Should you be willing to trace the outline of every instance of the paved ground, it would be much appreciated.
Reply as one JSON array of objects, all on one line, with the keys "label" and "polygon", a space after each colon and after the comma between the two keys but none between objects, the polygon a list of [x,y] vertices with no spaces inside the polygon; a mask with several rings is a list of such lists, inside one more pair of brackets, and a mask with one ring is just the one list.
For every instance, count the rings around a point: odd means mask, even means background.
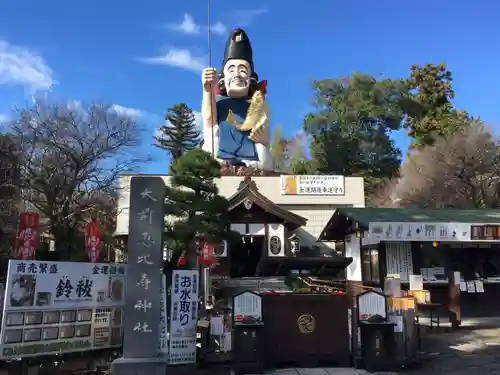
[{"label": "paved ground", "polygon": [[457,331],[448,333],[440,333],[424,336],[422,344],[422,349],[425,355],[420,369],[408,372],[414,374],[425,374],[429,375],[434,374],[453,374],[457,375],[468,374],[472,375],[477,373],[478,375],[495,374],[500,375],[500,328],[479,328],[475,329],[463,328]]},{"label": "paved ground", "polygon": [[[422,361],[418,369],[406,369],[396,372],[379,372],[378,375],[397,375],[401,374],[414,375],[487,375],[491,374],[500,375],[500,328],[491,328],[491,324],[483,324],[476,327],[468,326],[452,332],[428,333],[422,333]],[[317,369],[292,369],[280,370],[269,373],[275,375],[367,375],[366,371],[353,369],[329,368]],[[493,326],[500,327],[497,321]]]}]

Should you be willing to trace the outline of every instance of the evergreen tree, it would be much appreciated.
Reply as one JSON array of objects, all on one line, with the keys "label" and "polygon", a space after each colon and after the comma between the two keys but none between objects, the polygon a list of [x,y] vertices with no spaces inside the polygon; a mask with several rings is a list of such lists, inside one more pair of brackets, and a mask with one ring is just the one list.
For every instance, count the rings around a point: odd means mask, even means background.
[{"label": "evergreen tree", "polygon": [[355,73],[350,76],[337,79],[327,79],[313,82],[316,93],[315,111],[306,116],[303,123],[305,132],[311,139],[310,149],[312,160],[310,164],[314,169],[310,173],[335,174],[347,176],[361,176],[365,178],[365,192],[370,196],[383,179],[397,176],[402,153],[394,144],[390,137],[391,132],[400,129],[404,111],[400,107],[401,97],[407,93],[406,83],[400,80],[383,79],[377,81],[373,76]]},{"label": "evergreen tree", "polygon": [[194,115],[191,109],[184,103],[179,103],[168,109],[165,119],[169,122],[166,124],[161,126],[159,130],[160,134],[153,137],[157,143],[153,146],[167,150],[173,161],[174,161],[188,151],[192,149],[200,146],[200,133],[197,129]]},{"label": "evergreen tree", "polygon": [[219,243],[223,240],[229,238],[227,213],[230,202],[220,195],[214,179],[221,177],[220,165],[210,154],[200,149],[192,149],[174,161],[170,168],[171,180],[166,192],[165,214],[172,219],[167,225],[166,232],[170,242],[176,244],[170,265],[175,267],[182,251],[186,252],[187,267],[192,269],[196,267],[197,261],[197,241],[207,241],[213,243]]},{"label": "evergreen tree", "polygon": [[410,92],[402,101],[402,106],[406,114],[405,127],[409,130],[408,134],[412,139],[411,148],[417,148],[433,144],[438,137],[450,137],[464,130],[471,122],[467,112],[458,110],[454,106],[452,102],[455,95],[452,85],[452,73],[448,71],[445,64],[412,65],[410,76],[406,81]]}]

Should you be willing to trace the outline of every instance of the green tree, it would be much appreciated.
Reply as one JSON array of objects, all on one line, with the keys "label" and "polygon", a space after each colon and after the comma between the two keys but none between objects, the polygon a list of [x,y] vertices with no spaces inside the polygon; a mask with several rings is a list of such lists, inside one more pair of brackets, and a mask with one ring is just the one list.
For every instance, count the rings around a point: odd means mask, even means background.
[{"label": "green tree", "polygon": [[409,93],[402,102],[403,109],[407,115],[405,122],[405,126],[409,130],[408,134],[413,140],[411,146],[413,148],[420,147],[433,144],[438,137],[449,137],[455,134],[461,130],[469,123],[469,118],[467,113],[454,108],[452,101],[455,95],[452,86],[452,73],[447,69],[445,64],[441,63],[440,64],[412,65],[410,75],[406,82],[411,91]]},{"label": "green tree", "polygon": [[200,149],[192,149],[174,161],[170,168],[171,181],[166,191],[166,197],[165,214],[172,219],[167,226],[167,237],[174,246],[172,258],[170,262],[171,266],[176,265],[182,251],[186,251],[187,268],[195,268],[197,263],[197,245],[199,241],[206,241],[214,243],[219,243],[230,236],[228,229],[229,225],[227,214],[229,203],[224,197],[220,196],[214,179],[221,177],[220,165],[210,154]]},{"label": "green tree", "polygon": [[350,76],[337,79],[328,79],[314,82],[316,111],[307,115],[303,123],[305,133],[311,136],[311,170],[321,174],[334,174],[365,177],[367,195],[371,194],[383,179],[397,175],[401,159],[401,153],[390,138],[391,131],[400,129],[403,116],[400,102],[407,92],[405,81],[388,79],[377,80],[369,75],[355,73]]},{"label": "green tree", "polygon": [[170,155],[173,161],[180,157],[189,150],[199,147],[200,143],[200,133],[197,129],[195,117],[191,109],[185,103],[178,103],[169,109],[164,118],[169,122],[159,128],[159,135],[153,137],[157,143],[153,145],[157,147],[166,150]]}]

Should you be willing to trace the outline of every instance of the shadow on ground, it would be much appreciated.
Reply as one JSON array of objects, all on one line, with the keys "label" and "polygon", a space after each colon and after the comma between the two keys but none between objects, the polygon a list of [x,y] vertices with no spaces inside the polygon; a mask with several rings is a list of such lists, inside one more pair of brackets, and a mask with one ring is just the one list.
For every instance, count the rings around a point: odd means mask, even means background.
[{"label": "shadow on ground", "polygon": [[409,374],[453,374],[457,375],[466,374],[496,374],[500,375],[500,321],[487,320],[473,324],[469,324],[457,330],[443,329],[428,331],[424,329],[421,335],[421,343],[422,357],[421,366],[417,369],[403,372]]}]

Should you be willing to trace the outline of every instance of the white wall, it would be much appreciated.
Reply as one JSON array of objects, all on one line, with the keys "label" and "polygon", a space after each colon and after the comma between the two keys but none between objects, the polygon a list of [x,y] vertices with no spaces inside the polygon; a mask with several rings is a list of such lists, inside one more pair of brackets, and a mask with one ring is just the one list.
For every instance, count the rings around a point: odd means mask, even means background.
[{"label": "white wall", "polygon": [[[301,245],[313,245],[337,207],[365,207],[363,178],[357,177],[345,177],[345,195],[341,196],[297,195],[281,195],[279,175],[272,177],[251,177],[255,182],[260,193],[289,211],[308,219],[306,226],[296,231],[297,235],[300,239]],[[120,176],[120,193],[118,201],[119,214],[117,220],[116,235],[128,235],[128,227],[129,187],[131,175]],[[228,198],[237,192],[239,185],[243,178],[238,176],[226,176],[216,181],[221,195]],[[169,176],[160,176],[168,184]],[[332,248],[334,244],[323,244]]]}]

